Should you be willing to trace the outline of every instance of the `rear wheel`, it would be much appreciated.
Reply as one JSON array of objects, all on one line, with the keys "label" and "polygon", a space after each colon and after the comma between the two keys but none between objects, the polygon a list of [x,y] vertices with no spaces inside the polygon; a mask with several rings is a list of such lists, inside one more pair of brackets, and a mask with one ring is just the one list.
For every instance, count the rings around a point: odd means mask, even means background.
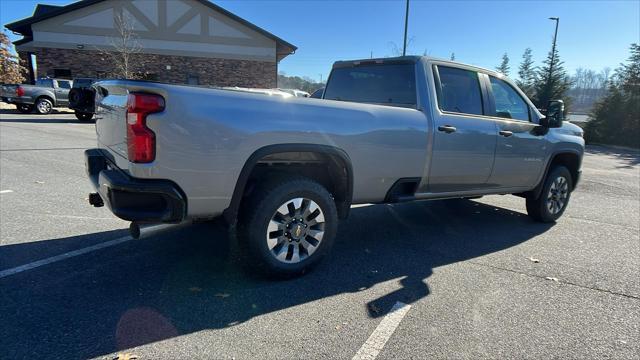
[{"label": "rear wheel", "polygon": [[542,192],[537,199],[529,198],[526,199],[526,205],[528,214],[534,219],[538,221],[547,223],[556,221],[564,212],[568,204],[573,187],[571,174],[567,168],[563,166],[559,166],[552,168],[545,180]]},{"label": "rear wheel", "polygon": [[89,113],[76,111],[75,114],[76,118],[81,121],[90,121],[92,118],[93,117],[93,113]]},{"label": "rear wheel", "polygon": [[241,244],[247,251],[249,263],[253,268],[270,276],[289,277],[300,275],[314,267],[329,251],[332,246],[337,228],[338,217],[335,203],[330,193],[321,185],[311,179],[300,177],[280,178],[254,190],[250,198],[245,201],[238,228]]},{"label": "rear wheel", "polygon": [[38,113],[44,115],[49,114],[52,112],[53,108],[53,103],[49,99],[42,97],[44,98],[39,98],[36,102],[35,106]]},{"label": "rear wheel", "polygon": [[25,104],[17,104],[16,106],[18,111],[25,114],[31,113],[33,110],[33,105]]}]

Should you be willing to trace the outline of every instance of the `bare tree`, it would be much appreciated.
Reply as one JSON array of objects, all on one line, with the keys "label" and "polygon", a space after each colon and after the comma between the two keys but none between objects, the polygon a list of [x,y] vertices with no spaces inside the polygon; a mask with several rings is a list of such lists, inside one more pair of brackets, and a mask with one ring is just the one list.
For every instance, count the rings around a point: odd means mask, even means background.
[{"label": "bare tree", "polygon": [[[388,43],[391,50],[392,56],[399,57],[397,56],[402,56],[403,50],[401,46],[400,46],[396,43],[392,41]],[[410,49],[413,44],[415,39],[414,37],[410,37],[407,41],[407,52],[406,50],[407,55],[410,54],[411,50]]]},{"label": "bare tree", "polygon": [[136,79],[144,77],[144,64],[142,56],[138,56],[142,51],[142,47],[140,43],[139,38],[135,31],[133,20],[130,16],[120,13],[115,16],[114,20],[116,35],[108,38],[109,48],[100,50],[101,54],[110,59],[114,67],[113,76],[117,78],[132,79]]}]

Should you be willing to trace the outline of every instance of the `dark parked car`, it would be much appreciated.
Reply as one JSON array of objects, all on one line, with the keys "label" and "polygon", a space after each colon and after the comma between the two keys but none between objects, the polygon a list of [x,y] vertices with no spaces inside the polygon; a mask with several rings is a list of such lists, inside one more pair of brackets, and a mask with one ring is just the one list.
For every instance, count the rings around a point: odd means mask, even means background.
[{"label": "dark parked car", "polygon": [[75,111],[75,116],[82,121],[88,121],[92,119],[95,112],[95,106],[94,101],[95,95],[95,91],[92,87],[93,83],[97,80],[89,78],[79,78],[74,80],[73,87],[69,93],[69,108]]}]

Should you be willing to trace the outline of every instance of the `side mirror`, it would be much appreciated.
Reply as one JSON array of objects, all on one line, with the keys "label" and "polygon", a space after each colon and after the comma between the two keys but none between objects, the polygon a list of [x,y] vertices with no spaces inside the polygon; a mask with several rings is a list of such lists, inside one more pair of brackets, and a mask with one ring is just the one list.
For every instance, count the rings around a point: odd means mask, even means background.
[{"label": "side mirror", "polygon": [[552,100],[548,103],[546,115],[543,119],[540,119],[540,125],[547,128],[557,128],[561,127],[564,120],[564,102],[561,100]]}]

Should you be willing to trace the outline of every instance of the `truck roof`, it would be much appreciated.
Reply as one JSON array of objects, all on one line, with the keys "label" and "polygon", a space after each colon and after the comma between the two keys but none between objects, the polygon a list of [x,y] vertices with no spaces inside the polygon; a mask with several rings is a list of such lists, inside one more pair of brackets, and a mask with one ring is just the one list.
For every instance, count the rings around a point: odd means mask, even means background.
[{"label": "truck roof", "polygon": [[484,68],[478,66],[450,60],[435,57],[411,55],[411,56],[388,57],[382,58],[373,58],[350,60],[342,60],[334,62],[332,69],[333,68],[351,67],[355,66],[371,64],[413,64],[420,61],[435,61],[460,65],[493,74],[504,76],[504,75],[490,69]]}]

